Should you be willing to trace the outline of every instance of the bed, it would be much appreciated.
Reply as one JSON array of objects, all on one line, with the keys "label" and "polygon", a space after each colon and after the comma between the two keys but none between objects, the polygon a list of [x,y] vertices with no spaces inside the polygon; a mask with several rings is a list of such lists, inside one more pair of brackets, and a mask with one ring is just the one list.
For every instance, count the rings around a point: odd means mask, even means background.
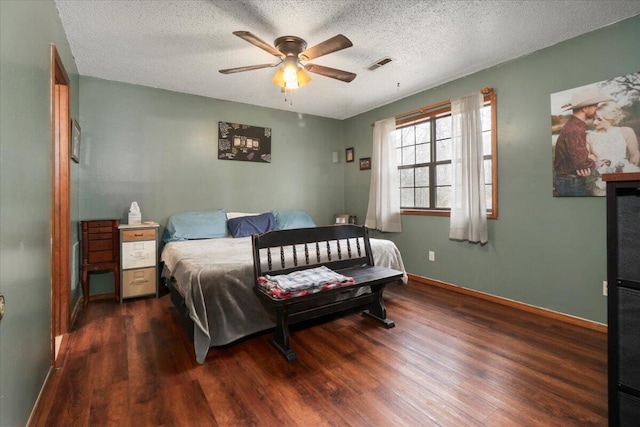
[{"label": "bed", "polygon": [[[258,298],[253,289],[254,276],[251,237],[252,232],[280,228],[302,228],[298,225],[316,226],[306,213],[299,211],[274,211],[258,215],[215,211],[216,215],[189,212],[172,216],[169,220],[163,238],[165,244],[161,256],[163,280],[170,289],[172,301],[185,320],[185,326],[192,329],[194,347],[197,362],[203,364],[210,347],[223,346],[256,333],[271,329],[275,326],[275,318],[271,310]],[[403,283],[408,281],[399,250],[392,241],[381,239],[370,239],[375,264],[403,271]],[[265,230],[259,217],[270,218]]]}]

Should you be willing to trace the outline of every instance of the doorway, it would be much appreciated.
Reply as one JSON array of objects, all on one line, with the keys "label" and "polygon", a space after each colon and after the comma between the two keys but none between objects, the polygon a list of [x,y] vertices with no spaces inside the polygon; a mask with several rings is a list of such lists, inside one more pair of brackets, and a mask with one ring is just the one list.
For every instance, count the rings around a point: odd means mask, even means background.
[{"label": "doorway", "polygon": [[52,330],[51,343],[52,365],[56,367],[62,366],[62,358],[57,357],[63,353],[66,342],[65,337],[70,329],[70,249],[71,239],[70,226],[71,222],[70,205],[70,102],[69,79],[58,53],[56,46],[52,44],[51,49],[51,121],[53,152],[53,188],[51,217],[52,251],[51,260],[52,282],[51,302],[52,318]]}]

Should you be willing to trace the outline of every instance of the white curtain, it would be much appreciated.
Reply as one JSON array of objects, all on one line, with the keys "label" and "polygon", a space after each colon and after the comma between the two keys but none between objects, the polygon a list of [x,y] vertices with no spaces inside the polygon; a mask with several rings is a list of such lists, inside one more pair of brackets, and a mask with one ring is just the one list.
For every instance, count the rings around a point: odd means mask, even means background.
[{"label": "white curtain", "polygon": [[385,232],[401,232],[399,175],[397,167],[397,154],[392,136],[395,129],[395,117],[375,122],[373,134],[373,150],[371,162],[371,179],[369,201],[365,225],[370,228]]},{"label": "white curtain", "polygon": [[452,202],[450,220],[450,239],[484,243],[488,242],[483,155],[481,113],[481,109],[483,105],[483,95],[480,92],[451,100],[452,122]]}]

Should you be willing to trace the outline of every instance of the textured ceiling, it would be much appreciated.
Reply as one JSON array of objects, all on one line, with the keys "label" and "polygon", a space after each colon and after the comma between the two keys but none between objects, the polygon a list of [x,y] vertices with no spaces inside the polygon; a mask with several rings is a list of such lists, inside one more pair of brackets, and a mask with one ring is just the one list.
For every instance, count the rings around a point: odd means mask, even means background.
[{"label": "textured ceiling", "polygon": [[[344,119],[407,96],[639,14],[640,1],[602,0],[463,1],[413,0],[302,0],[119,1],[55,0],[79,71],[82,75],[333,118]],[[249,31],[269,43],[282,35],[296,35],[312,46],[338,34],[345,34],[353,43],[353,47],[315,59],[310,62],[356,73],[358,77],[350,84],[311,73],[312,82],[298,90],[288,102],[271,81],[275,68],[269,68],[228,75],[219,74],[219,69],[274,62],[274,56],[231,34],[239,30]],[[394,61],[374,72],[364,69],[387,55]]]}]

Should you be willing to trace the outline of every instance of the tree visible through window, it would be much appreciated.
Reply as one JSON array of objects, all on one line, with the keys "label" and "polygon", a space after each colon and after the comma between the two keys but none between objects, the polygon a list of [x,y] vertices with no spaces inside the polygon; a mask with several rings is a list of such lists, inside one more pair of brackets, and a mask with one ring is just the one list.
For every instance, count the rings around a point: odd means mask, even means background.
[{"label": "tree visible through window", "polygon": [[[449,214],[451,206],[451,176],[452,120],[449,105],[421,116],[398,123],[394,134],[400,180],[401,205],[402,213]],[[482,111],[483,146],[487,212],[490,218],[494,212],[494,179],[496,175],[495,146],[493,135],[494,119],[492,97],[487,96]]]}]

